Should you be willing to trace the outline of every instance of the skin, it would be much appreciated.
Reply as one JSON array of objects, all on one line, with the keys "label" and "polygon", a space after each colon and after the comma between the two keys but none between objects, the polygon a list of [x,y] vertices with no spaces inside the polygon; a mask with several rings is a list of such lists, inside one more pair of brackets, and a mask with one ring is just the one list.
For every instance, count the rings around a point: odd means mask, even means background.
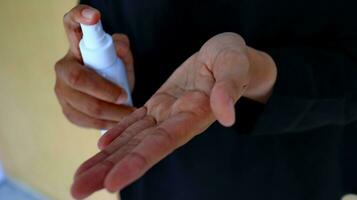
[{"label": "skin", "polygon": [[[132,112],[134,108],[123,105],[127,97],[124,89],[106,80],[97,74],[92,70],[84,66],[78,46],[82,35],[79,23],[88,24],[95,24],[100,18],[100,12],[85,5],[78,5],[65,15],[63,21],[65,30],[69,41],[70,47],[66,55],[55,64],[56,79],[55,92],[59,102],[62,107],[63,112],[67,119],[76,125],[87,128],[104,129],[109,129],[116,125],[121,119]],[[112,37],[114,41],[118,56],[122,59],[125,65],[128,76],[129,84],[132,90],[134,86],[134,78],[133,57],[130,48],[129,38],[123,34],[114,34]]]},{"label": "skin", "polygon": [[[194,54],[181,65],[176,70],[151,98],[146,102],[145,106],[136,110],[127,116],[100,138],[98,145],[101,151],[89,159],[80,166],[75,175],[71,191],[74,198],[83,199],[98,190],[105,188],[111,192],[119,191],[129,184],[141,177],[145,172],[176,149],[186,143],[191,139],[205,130],[217,119],[223,126],[232,126],[235,121],[235,111],[234,104],[243,96],[264,103],[268,100],[273,88],[277,74],[276,65],[269,55],[247,46],[242,37],[234,33],[222,33],[210,39]],[[78,6],[70,12],[77,12]]]}]

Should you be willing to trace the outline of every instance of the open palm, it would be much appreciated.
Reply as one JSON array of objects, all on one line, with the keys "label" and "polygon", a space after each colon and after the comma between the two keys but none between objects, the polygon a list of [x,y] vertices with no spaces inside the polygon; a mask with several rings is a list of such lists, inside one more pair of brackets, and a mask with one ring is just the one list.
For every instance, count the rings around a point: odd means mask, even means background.
[{"label": "open palm", "polygon": [[234,122],[234,104],[242,95],[245,90],[250,79],[250,70],[246,47],[240,36],[232,33],[224,33],[214,37],[204,44],[200,50],[185,61],[147,102],[143,108],[138,109],[120,122],[117,126],[107,132],[99,141],[100,152],[82,164],[76,173],[74,183],[72,187],[72,195],[79,200],[100,189],[105,188],[112,192],[120,190],[140,177],[150,168],[170,153],[187,142],[210,126],[216,119],[225,126],[231,126]]}]

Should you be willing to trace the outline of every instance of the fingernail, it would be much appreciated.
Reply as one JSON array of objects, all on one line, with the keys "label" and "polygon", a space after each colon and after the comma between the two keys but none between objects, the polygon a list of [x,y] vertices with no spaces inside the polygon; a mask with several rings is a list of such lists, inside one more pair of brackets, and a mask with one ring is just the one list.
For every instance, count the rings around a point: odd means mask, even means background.
[{"label": "fingernail", "polygon": [[88,8],[87,8],[83,10],[82,9],[81,15],[82,13],[82,16],[88,19],[92,19],[96,13],[96,11],[92,9]]},{"label": "fingernail", "polygon": [[120,95],[116,101],[117,104],[125,104],[127,100],[127,95],[125,94],[121,94],[123,95]]}]

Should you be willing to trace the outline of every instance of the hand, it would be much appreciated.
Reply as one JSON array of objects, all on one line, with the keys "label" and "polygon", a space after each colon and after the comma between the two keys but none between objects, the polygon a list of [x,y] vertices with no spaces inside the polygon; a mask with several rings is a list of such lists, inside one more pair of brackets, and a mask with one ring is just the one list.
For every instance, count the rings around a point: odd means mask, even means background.
[{"label": "hand", "polygon": [[[68,53],[55,64],[56,77],[55,92],[57,96],[58,100],[62,107],[64,113],[68,120],[77,125],[83,127],[99,129],[108,129],[114,126],[124,117],[131,113],[134,108],[123,105],[127,97],[125,90],[118,86],[106,80],[90,69],[84,66],[82,60],[78,45],[82,35],[79,23],[88,24],[94,24],[98,22],[100,18],[100,12],[86,5],[79,5],[75,7],[64,16],[64,26],[69,40],[70,46]],[[127,36],[122,34],[114,34],[113,37],[118,55],[123,61],[125,65],[131,89],[133,89],[134,82],[133,58],[130,49],[129,40]]]},{"label": "hand", "polygon": [[158,162],[173,151],[186,143],[192,138],[202,132],[212,124],[216,119],[225,126],[231,126],[235,120],[235,114],[234,103],[242,96],[248,94],[247,98],[255,98],[260,101],[265,101],[268,97],[276,79],[276,68],[274,63],[268,55],[246,46],[243,40],[239,35],[232,33],[224,33],[214,37],[204,44],[200,51],[194,54],[179,67],[163,85],[147,102],[144,107],[137,110],[127,117],[100,139],[98,144],[101,151],[81,165],[75,175],[74,183],[72,187],[72,194],[76,199],[81,199],[100,189],[105,188],[112,192],[120,190],[137,179]]}]

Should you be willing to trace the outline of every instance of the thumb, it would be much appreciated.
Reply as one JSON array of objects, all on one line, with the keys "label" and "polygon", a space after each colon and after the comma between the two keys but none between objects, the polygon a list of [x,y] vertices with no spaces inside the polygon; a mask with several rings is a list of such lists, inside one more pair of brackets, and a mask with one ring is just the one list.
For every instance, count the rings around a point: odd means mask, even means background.
[{"label": "thumb", "polygon": [[230,49],[225,49],[220,52],[215,59],[213,63],[212,69],[213,75],[216,80],[211,92],[210,99],[211,108],[215,116],[220,123],[225,126],[230,126],[234,124],[235,120],[235,109],[234,105],[237,100],[242,96],[247,87],[249,80],[249,61],[247,57],[244,53],[240,52]]}]

